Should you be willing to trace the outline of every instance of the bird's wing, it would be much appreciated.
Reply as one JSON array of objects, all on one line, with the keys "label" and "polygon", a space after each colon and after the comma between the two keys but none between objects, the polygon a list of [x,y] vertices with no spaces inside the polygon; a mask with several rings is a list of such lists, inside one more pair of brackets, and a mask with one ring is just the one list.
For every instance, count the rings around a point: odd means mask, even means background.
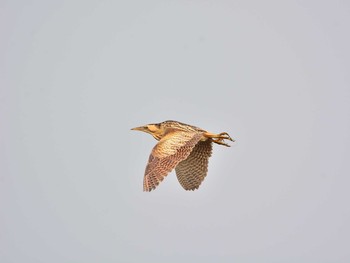
[{"label": "bird's wing", "polygon": [[178,180],[182,186],[186,190],[194,190],[198,188],[204,179],[207,174],[209,157],[211,156],[212,152],[212,141],[208,139],[209,140],[198,142],[194,148],[189,156],[178,164],[175,169]]},{"label": "bird's wing", "polygon": [[143,187],[144,191],[150,191],[156,188],[166,175],[174,169],[178,163],[187,158],[196,144],[202,138],[202,133],[194,132],[187,132],[176,130],[169,130],[165,136],[159,141],[153,149],[149,157],[148,163],[146,167]]}]

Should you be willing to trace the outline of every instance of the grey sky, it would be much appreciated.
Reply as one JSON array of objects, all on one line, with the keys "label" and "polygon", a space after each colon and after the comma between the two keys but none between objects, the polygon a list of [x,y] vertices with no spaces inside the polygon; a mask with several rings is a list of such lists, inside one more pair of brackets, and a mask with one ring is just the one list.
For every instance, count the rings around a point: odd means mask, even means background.
[{"label": "grey sky", "polygon": [[[349,158],[350,154],[350,54],[349,50],[350,4],[346,1],[3,1],[0,5],[0,75],[0,115],[1,125],[0,148],[0,261],[5,262],[309,262],[350,262]],[[207,177],[198,191],[185,192],[172,172],[151,194],[142,192],[143,173],[150,152],[156,141],[149,135],[129,130],[133,127],[169,119],[181,121],[214,132],[226,131],[238,141],[230,148],[215,145]]]}]

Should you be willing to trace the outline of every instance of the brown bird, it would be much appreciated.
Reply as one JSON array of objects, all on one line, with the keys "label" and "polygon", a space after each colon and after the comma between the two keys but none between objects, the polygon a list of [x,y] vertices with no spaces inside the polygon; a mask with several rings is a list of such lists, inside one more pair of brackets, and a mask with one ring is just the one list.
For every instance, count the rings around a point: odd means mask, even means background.
[{"label": "brown bird", "polygon": [[155,189],[164,178],[169,173],[175,168],[176,174],[179,182],[185,190],[194,190],[198,188],[207,174],[208,166],[208,160],[212,153],[212,142],[229,147],[231,146],[224,142],[224,140],[234,141],[226,132],[215,134],[194,126],[175,121],[168,120],[161,123],[151,124],[131,129],[145,132],[151,134],[158,142],[153,149],[150,155],[145,171],[143,187],[143,191],[150,191]]}]

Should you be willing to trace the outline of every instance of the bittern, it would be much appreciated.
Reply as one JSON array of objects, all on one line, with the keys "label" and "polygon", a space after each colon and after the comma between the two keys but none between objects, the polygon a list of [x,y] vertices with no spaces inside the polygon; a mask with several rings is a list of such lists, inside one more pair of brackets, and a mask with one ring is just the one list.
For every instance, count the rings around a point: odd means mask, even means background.
[{"label": "bittern", "polygon": [[148,133],[152,135],[158,142],[153,149],[149,157],[148,163],[145,170],[143,186],[143,191],[149,191],[154,190],[165,177],[169,173],[175,168],[177,178],[181,185],[186,190],[197,190],[207,174],[208,168],[208,160],[212,153],[212,142],[229,147],[231,147],[224,140],[235,141],[225,132],[215,134],[194,126],[175,121],[168,120],[161,123],[151,124],[131,129]]}]

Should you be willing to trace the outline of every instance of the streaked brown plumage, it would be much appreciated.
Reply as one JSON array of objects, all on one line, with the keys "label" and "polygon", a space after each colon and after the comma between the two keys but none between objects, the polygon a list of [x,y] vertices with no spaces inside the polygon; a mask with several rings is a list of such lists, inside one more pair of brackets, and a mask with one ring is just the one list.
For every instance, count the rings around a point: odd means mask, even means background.
[{"label": "streaked brown plumage", "polygon": [[211,133],[197,127],[174,121],[167,121],[155,124],[151,124],[131,129],[145,132],[151,134],[158,142],[153,149],[149,157],[148,163],[145,171],[143,189],[145,191],[150,191],[155,189],[168,173],[175,169],[178,180],[185,190],[194,190],[198,188],[206,176],[208,169],[208,160],[212,153],[212,142],[229,147],[229,145],[223,141],[228,140],[234,141],[226,132],[218,134]]}]

